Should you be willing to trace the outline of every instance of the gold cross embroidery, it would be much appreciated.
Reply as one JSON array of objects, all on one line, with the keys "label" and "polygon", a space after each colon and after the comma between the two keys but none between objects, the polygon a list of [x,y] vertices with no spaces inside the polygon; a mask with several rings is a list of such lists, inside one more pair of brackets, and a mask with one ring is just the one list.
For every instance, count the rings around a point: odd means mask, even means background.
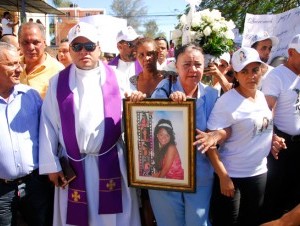
[{"label": "gold cross embroidery", "polygon": [[72,197],[75,202],[78,202],[80,199],[81,198],[79,193],[77,192],[79,191],[75,191],[72,193]]},{"label": "gold cross embroidery", "polygon": [[110,191],[114,189],[116,185],[116,184],[112,179],[109,181],[110,182],[106,184],[106,186]]}]

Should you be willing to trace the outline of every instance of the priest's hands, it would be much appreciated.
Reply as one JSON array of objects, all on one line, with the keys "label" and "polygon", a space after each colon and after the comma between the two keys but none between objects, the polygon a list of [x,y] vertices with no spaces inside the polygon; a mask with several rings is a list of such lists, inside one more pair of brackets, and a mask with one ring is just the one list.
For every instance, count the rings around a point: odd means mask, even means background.
[{"label": "priest's hands", "polygon": [[50,173],[48,176],[50,181],[57,187],[62,187],[64,189],[68,183],[62,171],[54,173]]}]

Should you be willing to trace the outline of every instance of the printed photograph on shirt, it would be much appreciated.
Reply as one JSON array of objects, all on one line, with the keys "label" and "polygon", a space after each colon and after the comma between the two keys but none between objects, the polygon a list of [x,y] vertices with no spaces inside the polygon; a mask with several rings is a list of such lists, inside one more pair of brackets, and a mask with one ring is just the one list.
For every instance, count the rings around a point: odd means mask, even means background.
[{"label": "printed photograph on shirt", "polygon": [[195,172],[195,153],[193,143],[195,132],[194,109],[195,107],[194,100],[190,100],[185,104],[179,104],[166,100],[150,100],[134,103],[124,100],[125,134],[126,142],[128,153],[128,162],[129,182],[130,186],[170,190],[193,191],[195,182],[194,176]]},{"label": "printed photograph on shirt", "polygon": [[272,119],[265,116],[261,117],[260,117],[255,120],[254,130],[253,132],[253,136],[259,135],[263,133],[268,130],[272,130],[273,128],[273,121]]}]

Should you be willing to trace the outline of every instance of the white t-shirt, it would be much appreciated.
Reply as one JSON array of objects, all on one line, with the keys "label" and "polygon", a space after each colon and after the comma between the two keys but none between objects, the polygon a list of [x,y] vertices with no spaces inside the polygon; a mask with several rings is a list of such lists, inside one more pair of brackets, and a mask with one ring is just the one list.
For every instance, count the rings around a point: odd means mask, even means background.
[{"label": "white t-shirt", "polygon": [[164,70],[164,69],[167,64],[167,59],[165,59],[165,60],[161,65],[157,60],[157,69],[160,70]]},{"label": "white t-shirt", "polygon": [[2,27],[2,35],[8,34],[12,34],[13,32],[13,28],[6,25],[8,24],[12,24],[12,22],[8,19],[4,18],[3,17],[1,21]]},{"label": "white t-shirt", "polygon": [[258,88],[256,89],[261,90],[262,88],[261,89],[263,81],[264,80],[265,80],[268,75],[268,74],[275,68],[269,65],[265,64],[267,66],[267,70],[263,76],[262,75],[260,82],[259,80]]},{"label": "white t-shirt", "polygon": [[250,101],[239,94],[235,89],[231,89],[220,97],[217,101],[210,115],[207,125],[209,130],[216,130],[231,127],[232,131],[231,135],[219,149],[220,157],[230,177],[237,177],[239,178],[255,176],[267,172],[267,161],[266,157],[271,149],[271,144],[273,129],[272,114],[269,108],[262,92],[258,91],[256,93],[256,98],[255,102]]},{"label": "white t-shirt", "polygon": [[135,68],[135,61],[130,62],[126,62],[120,59],[119,60],[117,69],[122,72],[122,73],[126,75],[126,80],[128,83],[129,86],[129,78],[134,75],[136,75]]},{"label": "white t-shirt", "polygon": [[280,65],[271,71],[263,82],[262,87],[263,93],[267,96],[273,96],[277,98],[277,102],[274,110],[274,125],[280,130],[288,134],[292,135],[296,135],[300,134],[300,77],[296,75],[293,71],[283,65]]}]

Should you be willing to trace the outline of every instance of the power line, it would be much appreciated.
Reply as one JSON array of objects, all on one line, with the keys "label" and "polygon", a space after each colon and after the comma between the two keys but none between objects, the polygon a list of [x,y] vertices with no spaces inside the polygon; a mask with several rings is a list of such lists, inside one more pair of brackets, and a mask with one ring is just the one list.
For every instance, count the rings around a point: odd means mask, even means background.
[{"label": "power line", "polygon": [[163,14],[158,14],[148,15],[150,14],[144,15],[133,15],[123,16],[119,16],[111,14],[108,14],[108,15],[120,18],[124,18],[139,17],[176,17],[180,15],[176,14],[167,14],[161,15]]}]

